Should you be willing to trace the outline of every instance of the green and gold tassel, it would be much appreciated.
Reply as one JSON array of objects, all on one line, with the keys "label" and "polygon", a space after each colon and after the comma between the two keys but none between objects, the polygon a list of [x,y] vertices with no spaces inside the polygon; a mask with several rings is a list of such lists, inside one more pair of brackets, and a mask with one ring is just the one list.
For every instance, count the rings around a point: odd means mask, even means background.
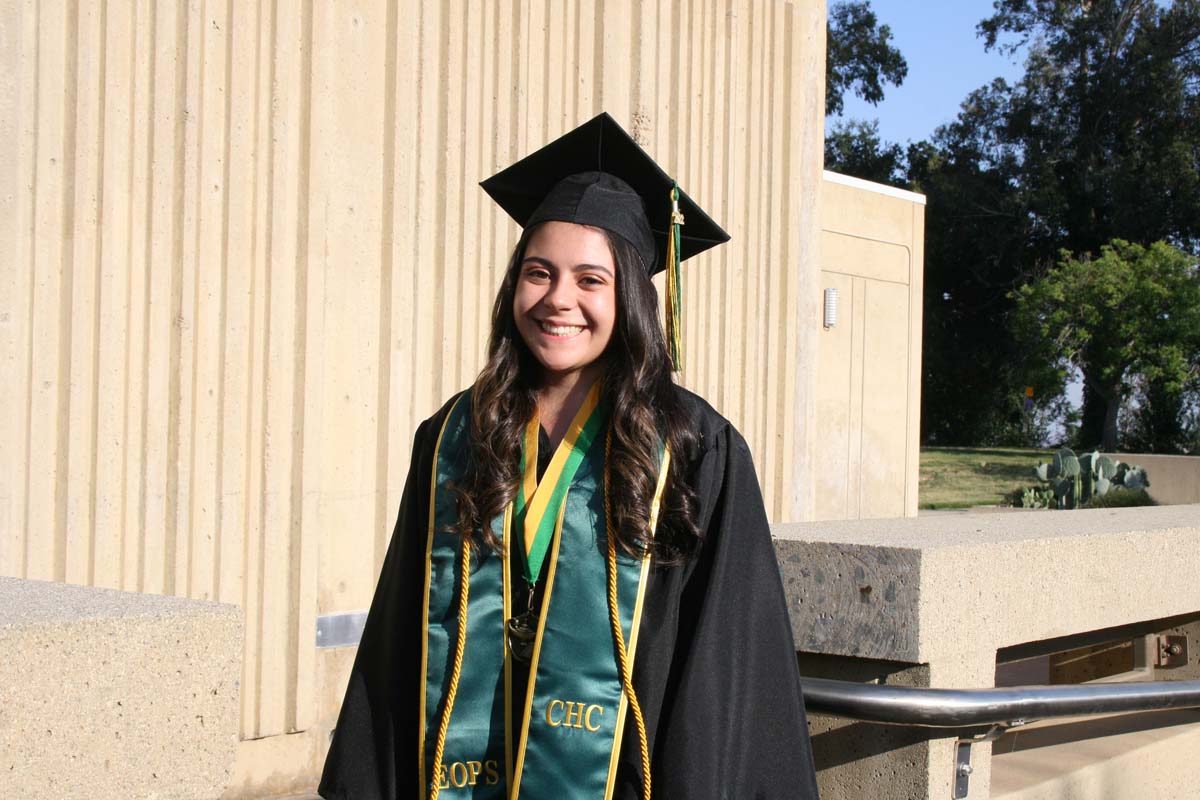
[{"label": "green and gold tassel", "polygon": [[681,226],[685,223],[678,204],[678,188],[676,183],[671,190],[672,213],[667,242],[666,267],[667,272],[666,285],[667,298],[666,319],[667,336],[673,371],[677,372],[683,370],[683,356],[682,291],[680,261],[680,248]]}]

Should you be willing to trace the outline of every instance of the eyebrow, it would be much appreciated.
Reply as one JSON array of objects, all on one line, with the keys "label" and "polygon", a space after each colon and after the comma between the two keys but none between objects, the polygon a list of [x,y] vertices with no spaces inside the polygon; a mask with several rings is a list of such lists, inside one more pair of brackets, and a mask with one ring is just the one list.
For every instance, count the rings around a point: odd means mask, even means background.
[{"label": "eyebrow", "polygon": [[[603,272],[611,277],[614,273],[608,267],[598,264],[583,263],[575,265],[572,269],[573,273],[588,270],[593,270]],[[548,267],[557,268],[556,264],[548,259],[537,256],[528,256],[523,259],[522,264],[533,262]]]}]

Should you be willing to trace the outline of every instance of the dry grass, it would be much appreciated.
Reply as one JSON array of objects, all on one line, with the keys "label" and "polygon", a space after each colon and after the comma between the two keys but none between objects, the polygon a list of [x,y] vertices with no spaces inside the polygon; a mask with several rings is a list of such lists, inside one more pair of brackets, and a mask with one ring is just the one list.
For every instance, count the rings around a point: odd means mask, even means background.
[{"label": "dry grass", "polygon": [[1034,471],[1037,464],[1052,459],[1053,450],[1013,448],[967,448],[925,447],[921,449],[919,483],[919,506],[926,509],[945,508],[961,508],[982,505],[1009,505],[1009,497],[1014,490],[1038,484]]}]

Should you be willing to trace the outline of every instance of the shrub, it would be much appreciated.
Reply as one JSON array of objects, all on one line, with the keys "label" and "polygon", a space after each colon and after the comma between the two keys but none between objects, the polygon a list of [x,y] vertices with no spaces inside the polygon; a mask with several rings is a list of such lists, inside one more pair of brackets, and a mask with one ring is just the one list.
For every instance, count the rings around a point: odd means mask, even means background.
[{"label": "shrub", "polygon": [[1145,489],[1130,490],[1126,489],[1111,490],[1106,494],[1093,497],[1085,504],[1083,508],[1118,508],[1148,506],[1159,505],[1148,493]]}]

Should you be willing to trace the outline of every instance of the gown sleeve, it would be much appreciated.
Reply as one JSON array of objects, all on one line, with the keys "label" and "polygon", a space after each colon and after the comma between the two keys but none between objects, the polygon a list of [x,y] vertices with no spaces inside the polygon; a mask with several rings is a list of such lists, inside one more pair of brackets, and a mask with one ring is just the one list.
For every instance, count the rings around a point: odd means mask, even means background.
[{"label": "gown sleeve", "polygon": [[702,456],[693,477],[700,505],[703,539],[699,557],[681,585],[674,653],[656,732],[653,760],[653,788],[655,797],[701,800],[708,798],[781,798],[815,800],[818,795],[796,656],[786,602],[760,489],[748,447],[728,422]]},{"label": "gown sleeve", "polygon": [[442,414],[420,425],[414,439],[412,458],[397,519],[352,670],[318,790],[324,800],[386,800],[418,794],[412,765],[416,762],[419,711],[413,686],[419,686],[422,594],[425,533],[427,525],[433,451]]}]

